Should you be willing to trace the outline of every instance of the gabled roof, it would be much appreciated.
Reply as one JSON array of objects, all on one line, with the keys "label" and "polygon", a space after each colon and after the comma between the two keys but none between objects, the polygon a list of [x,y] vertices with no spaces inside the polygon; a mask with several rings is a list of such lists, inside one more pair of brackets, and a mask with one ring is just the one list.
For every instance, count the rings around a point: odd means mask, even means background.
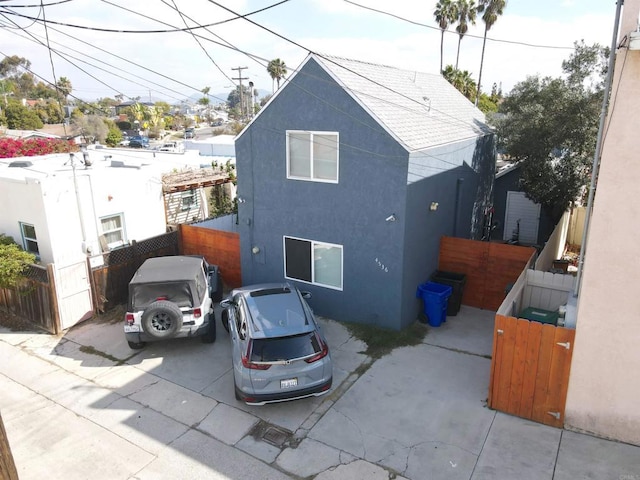
[{"label": "gabled roof", "polygon": [[485,123],[485,115],[467,99],[441,75],[424,73],[331,56],[311,54],[306,61],[312,58],[319,64],[392,135],[409,150],[413,151],[487,134],[492,131]]}]

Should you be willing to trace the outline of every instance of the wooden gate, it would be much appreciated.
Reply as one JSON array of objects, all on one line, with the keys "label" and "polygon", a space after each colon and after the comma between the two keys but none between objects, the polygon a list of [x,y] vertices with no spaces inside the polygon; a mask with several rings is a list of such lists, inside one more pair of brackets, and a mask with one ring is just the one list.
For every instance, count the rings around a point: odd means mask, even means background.
[{"label": "wooden gate", "polygon": [[572,354],[574,343],[575,330],[537,322],[500,315],[496,315],[488,404],[490,408],[552,426],[563,428],[564,420],[564,412]]},{"label": "wooden gate", "polygon": [[77,263],[58,268],[55,268],[55,277],[56,293],[61,329],[64,330],[69,328],[79,322],[87,319],[91,317],[93,313],[93,306],[91,288],[87,262],[83,260]]}]

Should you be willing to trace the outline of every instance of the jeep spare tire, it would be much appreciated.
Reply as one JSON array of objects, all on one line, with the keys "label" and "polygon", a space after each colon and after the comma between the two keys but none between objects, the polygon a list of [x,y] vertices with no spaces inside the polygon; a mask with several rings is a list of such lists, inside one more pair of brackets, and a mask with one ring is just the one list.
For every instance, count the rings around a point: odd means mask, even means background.
[{"label": "jeep spare tire", "polygon": [[182,324],[182,313],[179,307],[174,303],[164,300],[152,302],[145,310],[142,315],[141,323],[145,333],[153,338],[160,339],[170,338],[180,331]]}]

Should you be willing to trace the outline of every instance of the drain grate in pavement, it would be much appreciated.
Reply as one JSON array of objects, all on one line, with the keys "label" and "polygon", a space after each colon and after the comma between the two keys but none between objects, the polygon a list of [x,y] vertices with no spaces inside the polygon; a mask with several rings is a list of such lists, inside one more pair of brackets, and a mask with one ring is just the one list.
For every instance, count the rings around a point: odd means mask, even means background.
[{"label": "drain grate in pavement", "polygon": [[275,446],[281,448],[291,437],[292,433],[284,429],[272,425],[264,421],[259,421],[254,427],[250,433],[256,440],[262,440]]},{"label": "drain grate in pavement", "polygon": [[289,437],[288,433],[274,427],[267,428],[262,437],[265,441],[273,445],[278,447],[282,447]]}]

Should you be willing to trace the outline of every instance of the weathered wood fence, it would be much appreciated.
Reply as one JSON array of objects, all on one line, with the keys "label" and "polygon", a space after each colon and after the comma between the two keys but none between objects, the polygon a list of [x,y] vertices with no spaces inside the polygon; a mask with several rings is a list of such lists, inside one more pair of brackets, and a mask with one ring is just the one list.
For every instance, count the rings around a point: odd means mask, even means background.
[{"label": "weathered wood fence", "polygon": [[504,299],[507,291],[514,283],[530,261],[536,250],[531,247],[525,247],[499,243],[486,242],[450,237],[442,237],[441,241],[438,266],[439,270],[461,273],[466,275],[466,282],[463,293],[462,304],[488,310],[497,310]]},{"label": "weathered wood fence", "polygon": [[60,332],[60,318],[58,314],[54,280],[53,265],[44,266],[36,265],[29,265],[25,273],[25,279],[16,288],[0,288],[0,305],[4,310],[22,318],[27,319],[36,326],[56,335]]}]

